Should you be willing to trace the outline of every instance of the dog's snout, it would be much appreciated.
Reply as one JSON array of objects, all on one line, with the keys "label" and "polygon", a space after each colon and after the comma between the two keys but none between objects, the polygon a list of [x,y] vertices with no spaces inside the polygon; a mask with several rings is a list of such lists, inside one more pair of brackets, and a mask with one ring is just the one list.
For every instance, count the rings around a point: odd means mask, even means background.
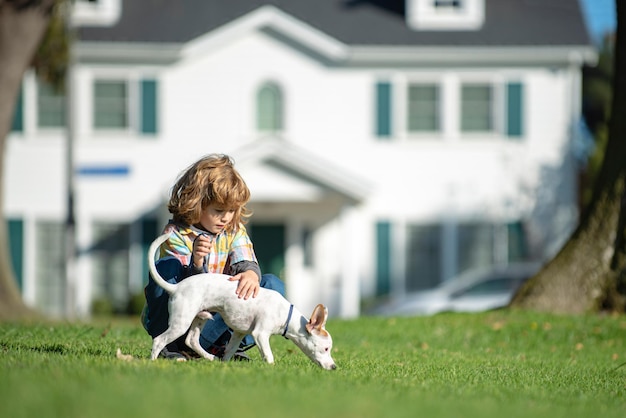
[{"label": "dog's snout", "polygon": [[332,364],[320,364],[322,367],[323,368],[327,370],[336,370],[337,368],[336,364],[334,363],[330,363]]}]

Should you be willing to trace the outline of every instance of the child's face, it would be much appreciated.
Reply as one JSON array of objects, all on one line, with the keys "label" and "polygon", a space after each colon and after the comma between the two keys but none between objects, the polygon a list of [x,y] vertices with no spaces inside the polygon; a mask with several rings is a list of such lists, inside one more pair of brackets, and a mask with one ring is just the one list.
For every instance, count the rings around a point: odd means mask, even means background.
[{"label": "child's face", "polygon": [[226,208],[212,204],[209,204],[202,212],[199,223],[203,229],[211,233],[216,234],[221,233],[232,220],[234,216],[236,209],[232,208]]}]

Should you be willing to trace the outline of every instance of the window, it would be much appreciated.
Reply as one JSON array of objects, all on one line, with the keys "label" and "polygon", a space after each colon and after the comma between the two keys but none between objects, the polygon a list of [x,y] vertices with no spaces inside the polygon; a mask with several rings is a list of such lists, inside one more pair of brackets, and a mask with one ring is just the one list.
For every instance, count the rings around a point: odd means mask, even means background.
[{"label": "window", "polygon": [[441,263],[443,247],[443,241],[442,224],[433,224],[431,225],[408,225],[407,247],[406,290],[413,291],[435,287],[442,279]]},{"label": "window", "polygon": [[440,97],[439,86],[435,85],[421,85],[415,84],[408,87],[407,126],[409,132],[432,132],[440,130]]},{"label": "window", "polygon": [[125,129],[129,127],[128,103],[128,89],[126,81],[112,81],[96,80],[94,86],[94,128],[99,130],[112,129]]},{"label": "window", "polygon": [[433,3],[434,8],[438,10],[447,9],[457,10],[462,8],[463,4],[463,0],[434,0]]},{"label": "window", "polygon": [[52,222],[42,221],[36,223],[36,246],[35,250],[36,258],[35,270],[36,290],[35,300],[37,306],[41,308],[45,313],[54,316],[60,316],[64,315],[65,297],[64,291],[65,287],[64,240],[64,225],[60,222]]},{"label": "window", "polygon": [[[453,224],[434,223],[430,224],[407,224],[406,229],[406,238],[405,291],[416,291],[435,287],[451,276],[459,274],[467,270],[494,265],[521,261],[527,258],[527,247],[522,222],[507,224],[493,223],[486,222],[468,222]],[[391,256],[384,254],[387,259]]]},{"label": "window", "polygon": [[[395,83],[388,81],[376,82],[373,89],[374,105],[373,123],[375,139],[384,140],[395,139],[392,127],[397,126],[398,138],[440,138],[445,141],[462,137],[501,138],[515,141],[524,140],[528,119],[525,115],[525,85],[523,80],[499,80],[484,74],[477,74],[458,82],[445,80],[447,77],[427,76],[430,79],[417,79],[413,76]],[[394,87],[400,89],[401,94],[392,95]],[[452,106],[457,106],[458,112],[453,111]]]},{"label": "window", "polygon": [[66,104],[65,95],[61,92],[56,91],[53,87],[48,84],[41,82],[37,83],[37,123],[40,128],[61,128],[65,126],[65,108]]},{"label": "window", "polygon": [[280,88],[275,83],[265,83],[259,90],[257,94],[257,128],[259,131],[272,132],[279,132],[283,130],[283,100]]},{"label": "window", "polygon": [[494,130],[493,111],[494,102],[492,85],[487,84],[467,84],[462,86],[461,95],[461,132],[490,132]]},{"label": "window", "polygon": [[469,269],[488,266],[494,264],[495,255],[494,250],[494,242],[495,232],[494,225],[489,223],[467,223],[458,225],[458,236],[457,249],[456,253],[458,257],[457,262],[457,271],[462,272]]},{"label": "window", "polygon": [[415,30],[478,30],[482,27],[485,20],[485,0],[407,0],[405,15],[409,27]]},{"label": "window", "polygon": [[76,26],[111,26],[120,18],[121,12],[121,0],[78,0],[73,2],[72,13],[72,20]]},{"label": "window", "polygon": [[158,79],[148,77],[137,79],[95,79],[93,86],[93,128],[97,131],[105,130],[126,133],[136,132],[146,137],[157,137],[159,129],[159,103],[160,99]]},{"label": "window", "polygon": [[94,242],[92,247],[93,265],[93,292],[92,296],[94,300],[103,300],[111,303],[115,312],[121,313],[125,312],[129,298],[130,291],[129,274],[129,250],[130,230],[129,225],[104,222],[96,222],[93,227],[94,231]]}]

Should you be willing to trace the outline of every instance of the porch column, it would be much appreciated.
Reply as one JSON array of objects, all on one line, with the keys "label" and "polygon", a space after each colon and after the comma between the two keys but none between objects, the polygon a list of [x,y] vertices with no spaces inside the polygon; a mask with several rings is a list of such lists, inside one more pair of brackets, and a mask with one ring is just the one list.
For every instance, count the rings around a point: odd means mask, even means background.
[{"label": "porch column", "polygon": [[342,266],[341,283],[340,308],[339,317],[346,319],[358,317],[360,313],[360,291],[359,272],[360,264],[358,261],[359,254],[364,253],[360,251],[359,242],[363,241],[358,239],[360,231],[356,218],[356,212],[354,206],[343,206],[340,217],[342,235],[342,239],[345,241],[343,245],[343,254],[344,258],[340,261]]},{"label": "porch column", "polygon": [[298,219],[290,219],[286,224],[287,230],[286,232],[287,236],[285,262],[285,274],[286,296],[288,300],[295,305],[301,307],[307,302],[303,296],[308,293],[304,275],[303,276],[302,267],[303,254],[300,239],[302,232],[302,222]]}]

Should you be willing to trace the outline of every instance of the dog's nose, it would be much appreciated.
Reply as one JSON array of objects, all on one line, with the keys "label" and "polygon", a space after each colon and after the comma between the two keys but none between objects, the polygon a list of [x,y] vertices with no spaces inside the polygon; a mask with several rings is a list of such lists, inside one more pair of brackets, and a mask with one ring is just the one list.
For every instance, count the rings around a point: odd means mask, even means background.
[{"label": "dog's nose", "polygon": [[336,370],[337,366],[334,364],[331,365],[331,370]]}]

